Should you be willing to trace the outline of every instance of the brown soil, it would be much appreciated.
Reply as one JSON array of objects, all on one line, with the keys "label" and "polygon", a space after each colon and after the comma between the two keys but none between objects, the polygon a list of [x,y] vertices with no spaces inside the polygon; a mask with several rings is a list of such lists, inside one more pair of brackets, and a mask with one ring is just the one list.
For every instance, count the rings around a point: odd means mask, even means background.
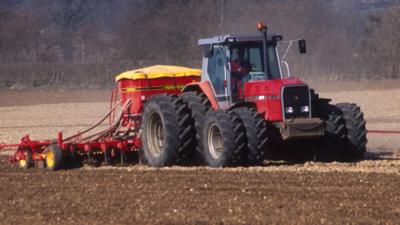
[{"label": "brown soil", "polygon": [[24,172],[9,168],[2,163],[0,173],[0,197],[2,201],[0,208],[0,224],[163,224],[349,224],[376,224],[380,223],[397,224],[400,216],[400,174],[371,173],[311,172],[301,171],[297,172],[269,171],[242,168],[238,169],[177,168],[155,169],[137,166],[121,170],[117,169],[80,169],[56,172],[32,171]]}]

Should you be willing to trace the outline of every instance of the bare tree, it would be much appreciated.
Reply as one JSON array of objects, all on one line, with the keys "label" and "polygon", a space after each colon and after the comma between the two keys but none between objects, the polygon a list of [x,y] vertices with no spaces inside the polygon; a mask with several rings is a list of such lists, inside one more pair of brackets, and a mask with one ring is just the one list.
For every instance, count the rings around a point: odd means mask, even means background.
[{"label": "bare tree", "polygon": [[63,57],[64,61],[72,61],[74,52],[75,51],[73,42],[77,30],[82,27],[84,23],[89,17],[89,16],[93,11],[96,6],[96,0],[64,0],[62,1],[54,1],[54,7],[51,13],[52,21],[54,22],[57,35],[63,50]]},{"label": "bare tree", "polygon": [[307,56],[289,55],[287,60],[291,63],[293,74],[308,79],[357,79],[361,77],[383,77],[398,78],[400,74],[400,42],[399,23],[400,9],[392,2],[389,9],[375,1],[364,1],[361,7],[358,1],[334,0],[330,1],[312,0],[228,0],[224,1],[223,30],[221,26],[222,0],[115,0],[111,1],[97,0],[0,0],[0,83],[15,82],[29,78],[33,84],[35,80],[46,80],[53,85],[94,83],[103,84],[111,83],[115,74],[126,69],[154,64],[175,64],[200,67],[201,51],[197,44],[198,38],[221,34],[221,29],[226,33],[255,33],[255,23],[261,20],[266,22],[271,31],[282,33],[285,39],[307,38],[309,52]]}]

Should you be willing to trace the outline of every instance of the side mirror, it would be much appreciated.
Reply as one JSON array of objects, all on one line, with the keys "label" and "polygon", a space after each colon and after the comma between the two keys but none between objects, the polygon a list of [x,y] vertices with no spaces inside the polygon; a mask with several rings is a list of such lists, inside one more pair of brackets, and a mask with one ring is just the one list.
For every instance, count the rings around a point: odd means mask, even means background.
[{"label": "side mirror", "polygon": [[205,47],[204,45],[203,52],[204,57],[209,58],[213,57],[213,46],[211,45],[206,45]]},{"label": "side mirror", "polygon": [[306,54],[307,52],[306,42],[305,39],[300,40],[298,41],[299,49],[300,54]]}]

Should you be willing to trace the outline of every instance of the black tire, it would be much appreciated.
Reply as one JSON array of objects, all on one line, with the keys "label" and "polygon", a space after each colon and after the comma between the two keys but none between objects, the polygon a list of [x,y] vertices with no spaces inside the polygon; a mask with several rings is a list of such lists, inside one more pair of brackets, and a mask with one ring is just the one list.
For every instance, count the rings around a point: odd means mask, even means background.
[{"label": "black tire", "polygon": [[247,139],[247,146],[246,150],[247,158],[247,162],[251,165],[259,165],[263,163],[267,150],[268,137],[267,126],[265,121],[263,117],[257,112],[253,109],[249,108],[236,108],[234,110],[240,118],[245,128],[246,135]]},{"label": "black tire", "polygon": [[30,150],[26,149],[27,150],[23,150],[23,155],[24,153],[25,160],[19,160],[18,163],[18,167],[21,169],[26,170],[30,168],[31,166],[32,168],[32,154]]},{"label": "black tire", "polygon": [[367,133],[366,126],[366,121],[363,114],[360,109],[356,104],[344,103],[340,103],[336,105],[341,111],[344,117],[347,131],[346,140],[346,148],[344,154],[344,161],[358,161],[363,159],[366,152],[367,136],[366,138]]},{"label": "black tire", "polygon": [[139,164],[148,164],[144,153],[143,147],[140,147],[138,151],[138,158]]},{"label": "black tire", "polygon": [[342,161],[345,149],[346,129],[345,125],[345,121],[341,112],[338,108],[333,105],[331,105],[326,102],[321,102],[323,103],[318,104],[315,110],[316,115],[320,118],[325,121],[325,135],[319,143],[320,145],[315,152],[315,159],[318,161],[328,162],[337,161]]},{"label": "black tire", "polygon": [[215,111],[211,110],[206,115],[205,123],[203,129],[203,143],[205,160],[210,167],[225,167],[238,165],[243,160],[244,152],[246,145],[245,130],[238,116],[234,112],[229,113],[219,110]]},{"label": "black tire", "polygon": [[207,111],[211,108],[211,104],[205,96],[201,94],[197,94],[196,92],[184,92],[180,96],[189,108],[192,119],[194,123],[195,133],[196,138],[191,148],[197,150],[192,152],[194,153],[189,157],[189,163],[193,163],[197,165],[205,164],[205,159],[203,152],[202,132],[205,119],[205,115]]},{"label": "black tire", "polygon": [[170,166],[174,164],[182,162],[191,153],[192,149],[190,148],[193,144],[195,138],[194,135],[193,121],[191,119],[190,112],[183,100],[177,96],[173,95],[154,95],[145,104],[142,116],[142,139],[144,155],[148,164],[155,167]]},{"label": "black tire", "polygon": [[63,168],[63,162],[64,160],[63,153],[59,146],[57,145],[51,145],[46,148],[45,158],[46,166],[47,170],[51,171],[55,171]]}]

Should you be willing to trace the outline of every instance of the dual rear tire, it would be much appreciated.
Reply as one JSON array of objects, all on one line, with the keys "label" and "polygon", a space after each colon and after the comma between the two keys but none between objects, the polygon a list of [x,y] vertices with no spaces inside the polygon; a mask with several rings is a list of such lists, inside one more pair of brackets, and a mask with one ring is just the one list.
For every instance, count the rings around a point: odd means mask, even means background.
[{"label": "dual rear tire", "polygon": [[155,167],[171,166],[175,164],[180,164],[191,154],[193,143],[195,140],[195,135],[192,117],[190,116],[190,112],[187,106],[179,96],[165,94],[167,95],[154,95],[145,103],[142,120],[142,139],[144,156],[148,164]]}]

